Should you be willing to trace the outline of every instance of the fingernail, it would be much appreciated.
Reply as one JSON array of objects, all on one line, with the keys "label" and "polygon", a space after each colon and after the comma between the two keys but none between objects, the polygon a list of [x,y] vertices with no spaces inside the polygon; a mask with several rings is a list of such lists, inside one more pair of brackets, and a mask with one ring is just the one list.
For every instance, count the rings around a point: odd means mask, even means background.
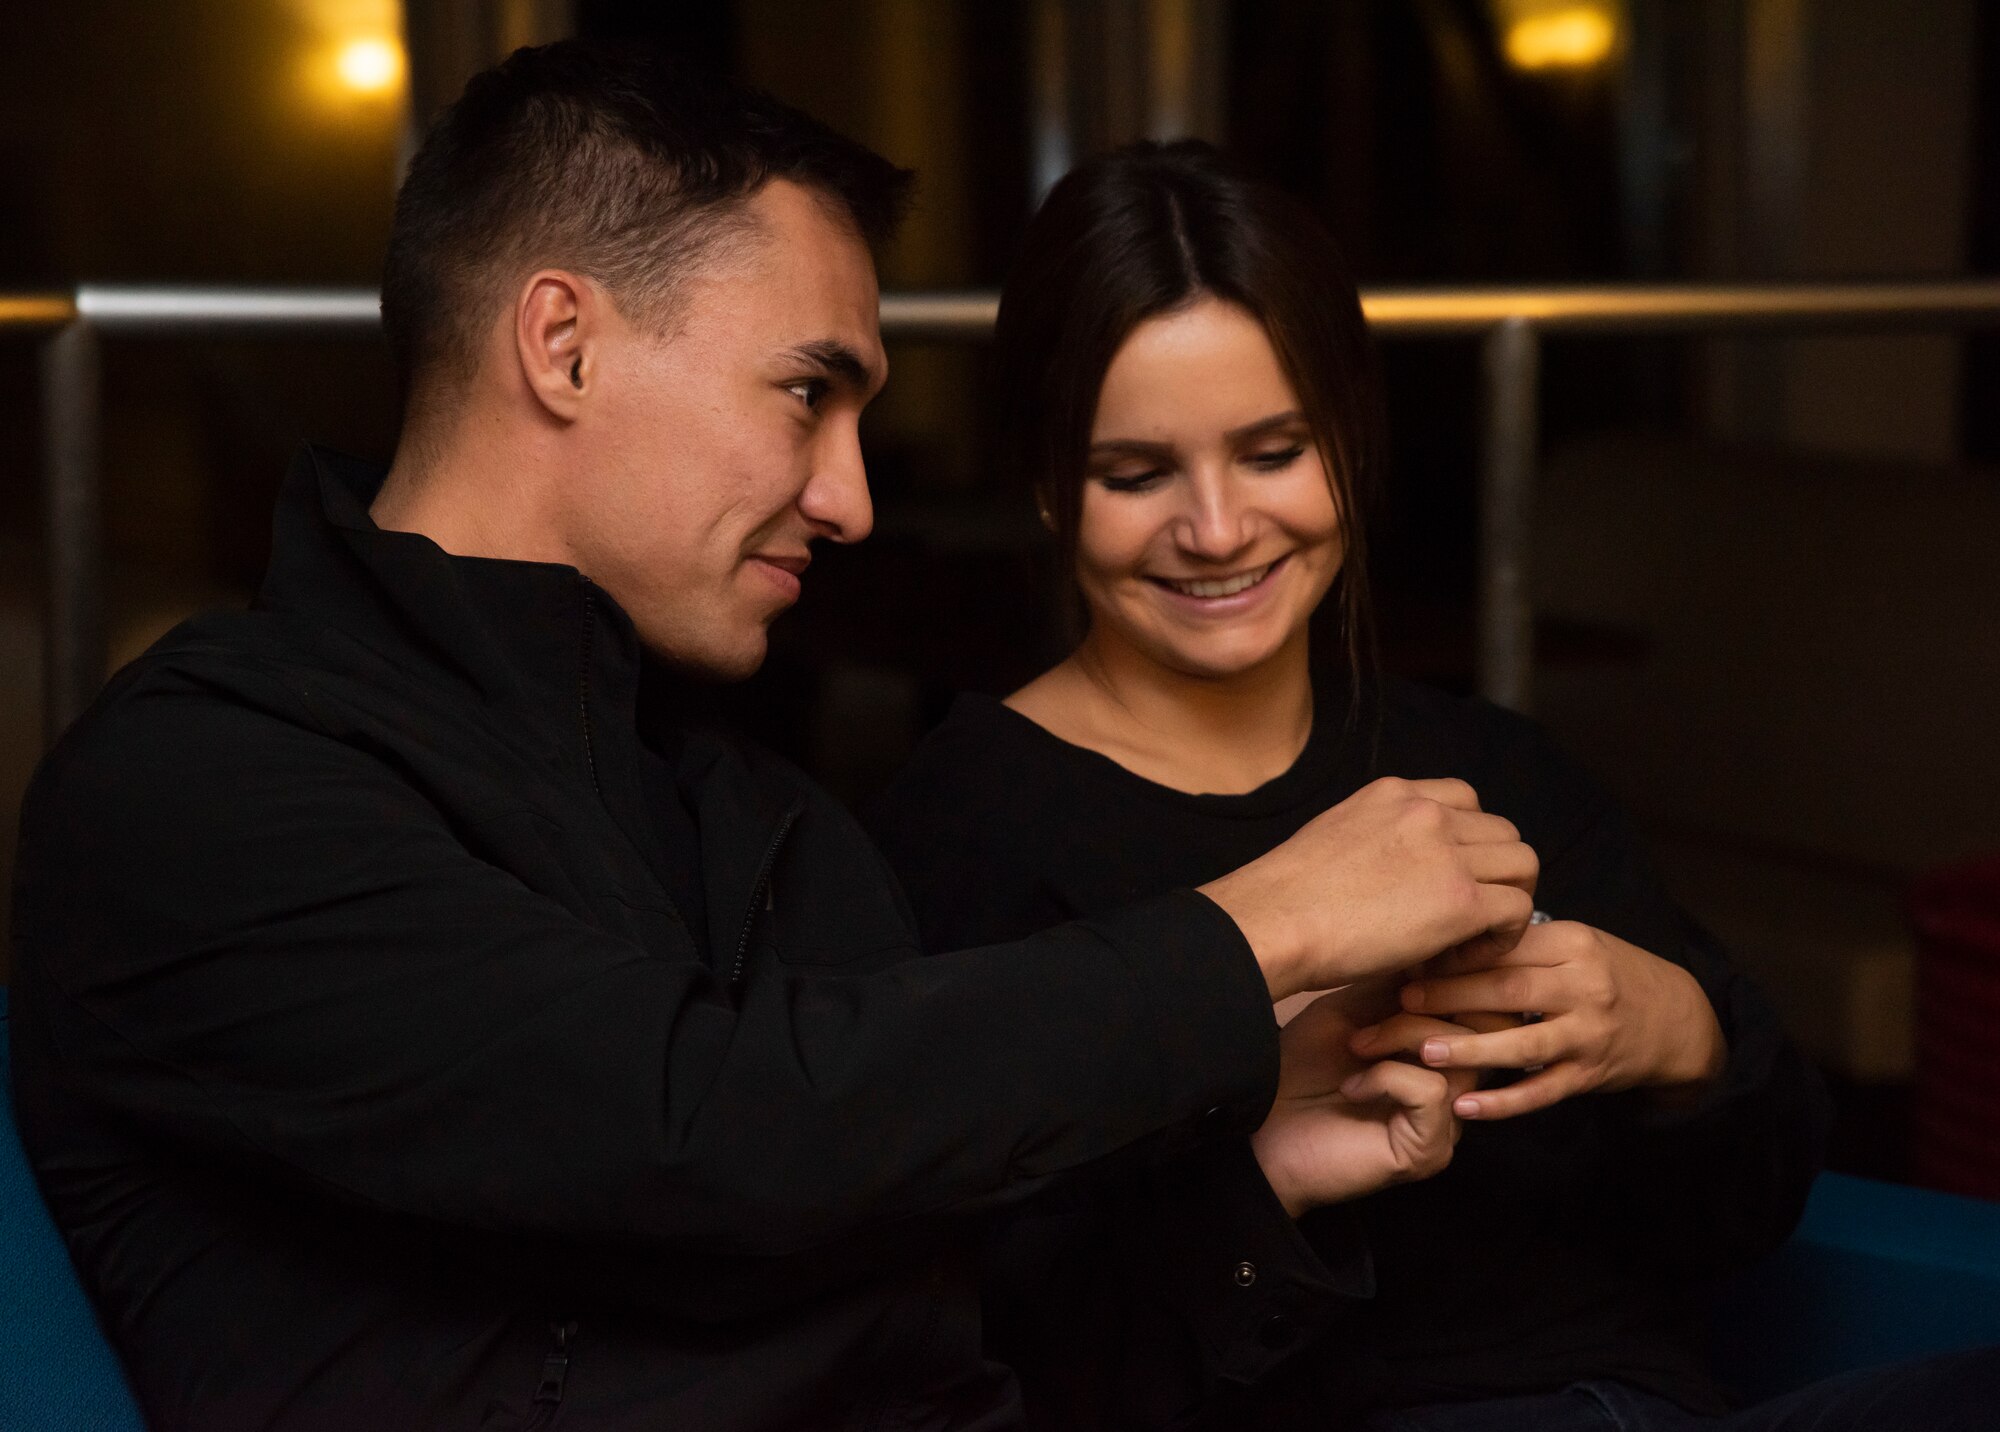
[{"label": "fingernail", "polygon": [[1428,1064],[1443,1064],[1450,1058],[1450,1048],[1446,1041],[1441,1039],[1429,1039],[1424,1042],[1421,1052],[1423,1060]]},{"label": "fingernail", "polygon": [[1357,1087],[1361,1082],[1363,1075],[1357,1074],[1351,1076],[1340,1085],[1340,1092],[1344,1097],[1353,1098]]},{"label": "fingernail", "polygon": [[1468,1096],[1457,1099],[1454,1103],[1453,1107],[1455,1114],[1461,1118],[1477,1118],[1480,1112],[1480,1102],[1476,1099]]}]

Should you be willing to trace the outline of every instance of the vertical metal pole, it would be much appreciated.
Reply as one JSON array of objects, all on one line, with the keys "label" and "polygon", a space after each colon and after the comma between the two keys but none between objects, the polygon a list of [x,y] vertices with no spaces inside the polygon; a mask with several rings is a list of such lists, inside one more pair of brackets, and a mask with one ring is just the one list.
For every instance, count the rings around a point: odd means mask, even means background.
[{"label": "vertical metal pole", "polygon": [[1533,613],[1528,585],[1529,540],[1535,469],[1538,455],[1539,335],[1526,319],[1515,317],[1503,320],[1484,339],[1482,351],[1483,441],[1480,498],[1477,682],[1480,693],[1500,705],[1525,713],[1530,706],[1533,660]]},{"label": "vertical metal pole", "polygon": [[1038,206],[1051,188],[1068,171],[1077,158],[1072,87],[1072,51],[1075,42],[1064,0],[1036,0],[1031,14],[1030,67],[1033,139],[1031,209]]},{"label": "vertical metal pole", "polygon": [[107,653],[103,614],[102,523],[100,484],[101,367],[98,335],[86,321],[77,319],[46,342],[41,358],[46,594],[44,617],[44,734],[50,743],[79,715],[104,682]]}]

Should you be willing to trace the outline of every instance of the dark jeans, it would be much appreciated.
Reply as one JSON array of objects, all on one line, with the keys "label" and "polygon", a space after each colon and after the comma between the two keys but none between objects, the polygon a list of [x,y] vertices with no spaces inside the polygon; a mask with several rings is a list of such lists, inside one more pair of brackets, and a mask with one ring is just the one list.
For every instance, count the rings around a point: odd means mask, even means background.
[{"label": "dark jeans", "polygon": [[1362,1422],[1357,1432],[1993,1432],[2000,1427],[2000,1349],[1984,1349],[1843,1374],[1722,1417],[1696,1416],[1661,1398],[1615,1382],[1583,1382],[1553,1394],[1423,1406],[1373,1414]]}]

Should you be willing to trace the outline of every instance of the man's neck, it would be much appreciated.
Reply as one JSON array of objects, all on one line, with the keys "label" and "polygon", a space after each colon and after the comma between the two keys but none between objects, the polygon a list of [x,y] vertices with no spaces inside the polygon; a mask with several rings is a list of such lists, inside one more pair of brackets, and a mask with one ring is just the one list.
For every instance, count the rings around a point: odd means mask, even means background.
[{"label": "man's neck", "polygon": [[452,555],[573,564],[553,498],[558,484],[548,479],[546,442],[540,434],[519,432],[519,426],[472,409],[459,414],[447,433],[434,433],[434,423],[404,434],[387,476],[368,512],[381,529],[419,533]]}]

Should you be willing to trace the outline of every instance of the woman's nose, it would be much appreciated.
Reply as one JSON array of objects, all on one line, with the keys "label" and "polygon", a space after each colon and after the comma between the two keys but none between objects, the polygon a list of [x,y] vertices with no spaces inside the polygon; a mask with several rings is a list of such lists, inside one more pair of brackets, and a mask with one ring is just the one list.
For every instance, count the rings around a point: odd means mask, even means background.
[{"label": "woman's nose", "polygon": [[1253,520],[1237,484],[1224,474],[1196,472],[1186,487],[1190,499],[1177,527],[1180,544],[1190,554],[1209,561],[1224,561],[1240,552],[1250,543]]}]

